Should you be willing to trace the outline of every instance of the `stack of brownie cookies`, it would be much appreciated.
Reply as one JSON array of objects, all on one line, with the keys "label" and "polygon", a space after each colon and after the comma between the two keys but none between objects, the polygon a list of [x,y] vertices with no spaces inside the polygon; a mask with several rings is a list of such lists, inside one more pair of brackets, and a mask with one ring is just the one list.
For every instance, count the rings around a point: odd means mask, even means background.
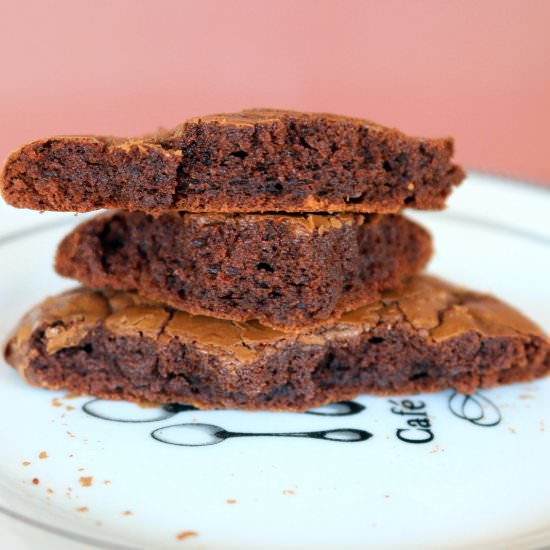
[{"label": "stack of brownie cookies", "polygon": [[56,271],[86,285],[47,300],[25,316],[6,345],[5,357],[30,384],[117,399],[159,403],[184,402],[204,408],[300,410],[364,393],[411,393],[453,388],[462,391],[541,376],[550,371],[550,346],[543,332],[518,312],[492,297],[458,288],[421,273],[432,252],[429,232],[400,214],[402,208],[441,209],[451,189],[463,179],[462,169],[452,163],[453,140],[413,138],[363,119],[272,110],[250,110],[235,114],[206,116],[185,122],[173,131],[143,138],[53,137],[28,144],[9,156],[1,177],[2,196],[12,205],[31,209],[84,212],[104,208],[114,209],[78,226],[58,247]]}]

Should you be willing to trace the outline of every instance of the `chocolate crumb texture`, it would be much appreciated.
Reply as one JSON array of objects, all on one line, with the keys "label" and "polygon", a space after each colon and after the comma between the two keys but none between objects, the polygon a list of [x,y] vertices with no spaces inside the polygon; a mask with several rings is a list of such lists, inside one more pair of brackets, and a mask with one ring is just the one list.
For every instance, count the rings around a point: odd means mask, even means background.
[{"label": "chocolate crumb texture", "polygon": [[406,206],[421,209],[442,209],[449,192],[465,177],[462,169],[452,162],[453,142],[451,138],[433,139],[410,137],[397,130],[384,127],[368,120],[320,113],[306,113],[267,109],[252,109],[237,113],[203,116],[186,121],[172,131],[139,138],[123,138],[80,136],[55,136],[28,143],[9,156],[0,175],[0,188],[6,201],[16,207],[46,210],[83,212],[105,208],[119,208],[155,213],[177,210],[196,212],[260,212],[264,211],[396,213]]},{"label": "chocolate crumb texture", "polygon": [[222,408],[300,410],[369,393],[388,395],[438,391],[451,387],[464,394],[500,384],[530,380],[550,372],[550,345],[543,331],[516,310],[493,297],[459,288],[433,277],[422,275],[409,279],[400,290],[384,291],[381,300],[342,314],[340,318],[304,332],[286,332],[266,327],[254,321],[240,323],[190,314],[148,301],[133,293],[91,290],[80,288],[46,300],[25,316],[7,344],[5,356],[29,384],[107,398],[153,403],[186,402],[201,408]]},{"label": "chocolate crumb texture", "polygon": [[[284,330],[301,330],[338,317],[341,313],[376,300],[384,289],[398,287],[402,279],[419,271],[427,262],[431,254],[431,240],[429,232],[400,215],[299,215],[259,214],[237,215],[169,213],[157,218],[141,213],[120,211],[101,215],[80,225],[62,241],[58,250],[55,266],[59,274],[77,279],[88,287],[98,289],[137,290],[141,296],[192,313],[239,321],[257,319],[265,325]],[[53,338],[58,327],[48,328]]]}]

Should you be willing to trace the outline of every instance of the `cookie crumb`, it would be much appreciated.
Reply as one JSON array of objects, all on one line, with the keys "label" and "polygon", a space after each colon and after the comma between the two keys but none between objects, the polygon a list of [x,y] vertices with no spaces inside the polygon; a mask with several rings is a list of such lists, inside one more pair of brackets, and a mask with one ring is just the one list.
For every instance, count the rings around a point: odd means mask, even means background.
[{"label": "cookie crumb", "polygon": [[63,405],[59,399],[60,398],[54,397],[56,398],[52,398],[51,402],[52,406],[57,407],[62,407]]},{"label": "cookie crumb", "polygon": [[129,510],[125,510],[127,511],[122,512],[122,515],[127,516],[133,515],[133,512]]},{"label": "cookie crumb", "polygon": [[38,456],[40,460],[41,459],[45,459],[48,458],[48,455],[46,451],[41,451],[43,452],[40,452]]},{"label": "cookie crumb", "polygon": [[32,482],[34,485],[38,485],[40,482],[41,481],[37,478],[33,478],[32,481]]},{"label": "cookie crumb", "polygon": [[511,427],[510,428],[509,426],[508,431],[514,434],[518,433],[515,431],[517,430]]},{"label": "cookie crumb", "polygon": [[182,531],[176,535],[177,540],[180,541],[184,540],[191,537],[195,537],[198,536],[198,533],[194,531]]},{"label": "cookie crumb", "polygon": [[286,489],[282,491],[283,495],[293,495],[295,494],[294,490],[290,489]]},{"label": "cookie crumb", "polygon": [[83,476],[79,478],[80,485],[83,487],[89,487],[92,485],[93,477],[91,476]]},{"label": "cookie crumb", "polygon": [[233,499],[229,499],[225,502],[227,502],[227,504],[236,504],[237,502],[237,500]]},{"label": "cookie crumb", "polygon": [[76,508],[76,511],[81,512],[87,512],[89,511],[88,507],[84,506],[78,508]]},{"label": "cookie crumb", "polygon": [[50,488],[47,488],[46,491],[47,493],[52,494],[54,493],[54,490]]},{"label": "cookie crumb", "polygon": [[80,472],[85,470],[85,468],[81,468],[83,467],[77,469],[79,470],[76,470]]},{"label": "cookie crumb", "polygon": [[104,480],[104,485],[108,485],[112,483],[111,482],[110,480]]},{"label": "cookie crumb", "polygon": [[28,461],[24,461],[23,460],[22,465],[25,467],[29,466],[32,463]]},{"label": "cookie crumb", "polygon": [[80,394],[76,393],[68,393],[64,395],[64,399],[72,399],[80,397]]},{"label": "cookie crumb", "polygon": [[75,407],[71,405],[68,405],[65,407],[67,411],[71,411],[75,409]]}]

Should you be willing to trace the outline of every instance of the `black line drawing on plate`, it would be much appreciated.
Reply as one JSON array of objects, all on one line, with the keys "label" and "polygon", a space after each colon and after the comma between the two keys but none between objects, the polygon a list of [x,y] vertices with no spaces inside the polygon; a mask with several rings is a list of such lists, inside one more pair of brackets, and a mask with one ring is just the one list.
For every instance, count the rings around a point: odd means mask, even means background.
[{"label": "black line drawing on plate", "polygon": [[349,416],[361,413],[361,412],[367,408],[363,405],[355,401],[340,401],[342,402],[337,402],[313,409],[309,409],[304,413],[306,414],[322,416]]},{"label": "black line drawing on plate", "polygon": [[[182,446],[203,446],[217,444],[229,438],[242,437],[298,437],[341,442],[354,442],[365,441],[373,435],[366,431],[353,428],[341,428],[322,431],[302,432],[259,433],[231,432],[219,426],[207,424],[193,423],[184,423],[158,428],[149,434],[156,440],[163,443]],[[123,401],[115,401],[99,399],[91,399],[82,405],[83,412],[92,417],[107,421],[125,423],[146,423],[164,421],[169,419],[180,413],[201,410],[191,405],[174,403],[155,408],[139,408],[135,404]],[[366,407],[354,401],[342,401],[309,410],[304,413],[318,416],[333,417],[349,416],[361,413]]]},{"label": "black line drawing on plate", "polygon": [[[170,404],[159,407],[143,408],[140,409],[138,405],[124,401],[115,401],[100,399],[92,399],[82,405],[82,411],[91,416],[103,420],[122,423],[143,423],[156,422],[170,419],[181,412],[194,411],[199,410],[192,405],[178,404]],[[122,413],[115,409],[123,409]]]},{"label": "black line drawing on plate", "polygon": [[371,438],[372,434],[364,430],[348,428],[306,432],[255,433],[251,432],[231,432],[217,425],[194,423],[183,423],[159,428],[150,433],[152,438],[163,443],[179,446],[206,446],[218,444],[230,438],[247,437],[293,437],[317,439],[321,440],[348,443],[365,441]]},{"label": "black line drawing on plate", "polygon": [[[92,399],[82,405],[82,410],[88,415],[99,419],[116,422],[129,423],[144,423],[162,421],[167,420],[182,412],[195,411],[201,410],[191,405],[174,403],[155,408],[137,410],[137,406],[130,405],[130,407],[135,407],[133,411],[126,410],[118,417],[113,409],[121,408],[126,409],[130,403],[121,401],[114,401],[99,399]],[[318,416],[336,417],[349,416],[361,413],[366,407],[355,401],[343,401],[308,410],[303,413]],[[150,416],[146,415],[150,411]],[[135,415],[139,412],[139,416]]]},{"label": "black line drawing on plate", "polygon": [[454,389],[448,400],[449,409],[454,416],[467,421],[477,426],[486,427],[493,427],[498,425],[502,420],[502,414],[497,406],[485,396],[478,391],[473,394],[469,395],[458,394]]}]

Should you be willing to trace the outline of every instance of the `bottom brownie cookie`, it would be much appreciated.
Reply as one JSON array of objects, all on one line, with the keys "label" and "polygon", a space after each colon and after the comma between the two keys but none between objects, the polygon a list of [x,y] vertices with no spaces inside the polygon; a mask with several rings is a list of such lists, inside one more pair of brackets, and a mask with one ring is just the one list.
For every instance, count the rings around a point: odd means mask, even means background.
[{"label": "bottom brownie cookie", "polygon": [[80,288],[48,299],[26,315],[6,346],[5,357],[30,384],[107,398],[159,403],[184,402],[203,408],[223,408],[301,410],[365,393],[389,394],[438,391],[449,387],[467,393],[481,387],[534,379],[550,372],[550,344],[541,330],[517,311],[494,298],[458,288],[426,275],[410,279],[399,292],[386,292],[380,301],[347,313],[338,320],[304,333],[287,333],[264,327],[255,322],[238,323],[184,313],[144,300],[134,293],[98,292]]}]

